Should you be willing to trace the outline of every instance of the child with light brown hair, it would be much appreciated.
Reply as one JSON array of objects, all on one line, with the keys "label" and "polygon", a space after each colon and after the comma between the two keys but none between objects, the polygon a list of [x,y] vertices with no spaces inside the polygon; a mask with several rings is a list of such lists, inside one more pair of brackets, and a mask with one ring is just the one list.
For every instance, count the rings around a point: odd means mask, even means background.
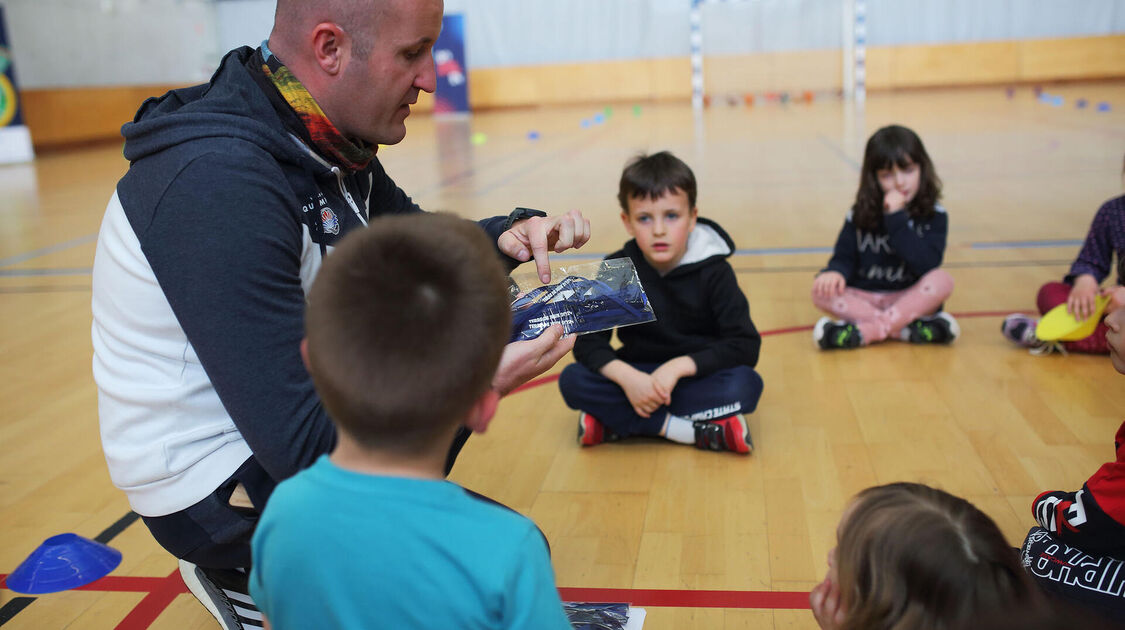
[{"label": "child with light brown hair", "polygon": [[837,546],[829,554],[827,576],[810,594],[810,604],[819,626],[826,630],[935,630],[958,628],[986,614],[1043,606],[1043,597],[1021,567],[1016,553],[992,520],[969,502],[934,488],[914,483],[895,483],[866,489],[858,494],[845,511],[837,529]]}]

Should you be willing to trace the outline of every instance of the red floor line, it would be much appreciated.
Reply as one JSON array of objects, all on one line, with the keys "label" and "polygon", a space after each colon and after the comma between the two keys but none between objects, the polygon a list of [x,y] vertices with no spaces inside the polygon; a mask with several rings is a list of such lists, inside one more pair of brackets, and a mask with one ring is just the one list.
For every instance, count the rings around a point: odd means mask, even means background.
[{"label": "red floor line", "polygon": [[[117,576],[110,575],[85,585],[70,590],[101,592],[135,592],[150,593],[165,587],[170,578],[151,577]],[[6,584],[7,574],[0,574],[0,589],[8,588]],[[180,592],[187,592],[186,586],[183,585],[182,580],[178,580]]]},{"label": "red floor line", "polygon": [[762,337],[805,331],[810,331],[815,327],[811,324],[809,325],[783,328],[759,332]]},{"label": "red floor line", "polygon": [[174,600],[178,595],[188,591],[176,569],[165,578],[158,580],[161,584],[142,599],[119,624],[115,625],[115,630],[146,630],[163,612]]},{"label": "red floor line", "polygon": [[725,591],[691,590],[628,589],[588,588],[559,588],[560,597],[565,601],[614,602],[627,602],[635,606],[714,608],[793,609],[809,609],[809,592],[775,591]]},{"label": "red floor line", "polygon": [[[1033,314],[1029,311],[1009,310],[1005,311],[976,311],[952,313],[953,317],[962,318],[993,317],[1006,316],[1013,313]],[[511,391],[509,395],[557,381],[559,377],[558,373],[530,381]],[[774,329],[760,332],[762,337],[794,333],[813,330],[814,325],[804,325]]]},{"label": "red floor line", "polygon": [[[90,584],[78,588],[73,590],[113,592],[152,592],[164,588],[169,578],[121,576],[107,576]],[[187,592],[186,587],[180,582],[181,592]]]},{"label": "red floor line", "polygon": [[553,374],[533,380],[518,387],[510,392],[509,395],[517,393],[524,390],[529,389],[553,382],[557,381],[559,378],[559,374]]}]

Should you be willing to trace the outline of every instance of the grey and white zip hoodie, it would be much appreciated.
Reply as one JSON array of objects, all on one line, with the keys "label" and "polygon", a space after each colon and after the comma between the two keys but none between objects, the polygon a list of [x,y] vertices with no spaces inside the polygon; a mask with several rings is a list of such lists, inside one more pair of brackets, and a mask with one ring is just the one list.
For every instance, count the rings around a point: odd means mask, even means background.
[{"label": "grey and white zip hoodie", "polygon": [[[335,432],[299,356],[299,345],[304,333],[305,295],[324,257],[341,237],[379,215],[422,211],[384,172],[377,158],[363,171],[349,172],[333,166],[309,149],[293,126],[294,115],[253,76],[262,52],[245,47],[229,52],[208,84],[173,91],[144,103],[133,121],[122,128],[129,168],[109,202],[99,235],[93,270],[93,371],[98,390],[101,439],[111,478],[127,494],[132,508],[143,516],[162,516],[185,509],[209,495],[253,454],[277,482],[310,465],[335,445]],[[480,222],[494,241],[503,230],[504,216]]]}]

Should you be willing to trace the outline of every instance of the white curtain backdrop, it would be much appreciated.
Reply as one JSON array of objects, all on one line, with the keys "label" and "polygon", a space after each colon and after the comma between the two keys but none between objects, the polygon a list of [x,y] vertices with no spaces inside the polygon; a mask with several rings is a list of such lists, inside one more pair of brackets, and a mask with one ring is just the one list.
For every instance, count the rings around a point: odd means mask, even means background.
[{"label": "white curtain backdrop", "polygon": [[[270,33],[274,0],[0,0],[6,10],[12,49],[23,88],[194,82],[206,79],[225,51],[242,44],[256,45]],[[446,12],[465,14],[467,63],[476,68],[642,58],[687,56],[689,0],[445,0]],[[868,0],[868,44],[872,46],[1104,35],[1125,32],[1125,0]],[[703,6],[704,53],[717,55],[841,47],[842,0],[723,0]]]}]

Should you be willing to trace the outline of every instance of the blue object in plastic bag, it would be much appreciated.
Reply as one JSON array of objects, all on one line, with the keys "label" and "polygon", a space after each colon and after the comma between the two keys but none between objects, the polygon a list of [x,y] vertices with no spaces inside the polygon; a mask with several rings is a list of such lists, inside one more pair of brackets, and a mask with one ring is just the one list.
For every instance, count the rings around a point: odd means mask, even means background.
[{"label": "blue object in plastic bag", "polygon": [[574,630],[622,630],[628,622],[630,605],[625,603],[592,603],[564,602],[564,609]]},{"label": "blue object in plastic bag", "polygon": [[518,296],[511,304],[513,320],[511,341],[535,339],[550,325],[561,324],[566,333],[581,334],[606,330],[622,326],[653,321],[655,316],[637,277],[631,261],[627,259],[615,259],[601,263],[580,265],[594,272],[595,279],[572,274],[555,284],[538,287]]}]

